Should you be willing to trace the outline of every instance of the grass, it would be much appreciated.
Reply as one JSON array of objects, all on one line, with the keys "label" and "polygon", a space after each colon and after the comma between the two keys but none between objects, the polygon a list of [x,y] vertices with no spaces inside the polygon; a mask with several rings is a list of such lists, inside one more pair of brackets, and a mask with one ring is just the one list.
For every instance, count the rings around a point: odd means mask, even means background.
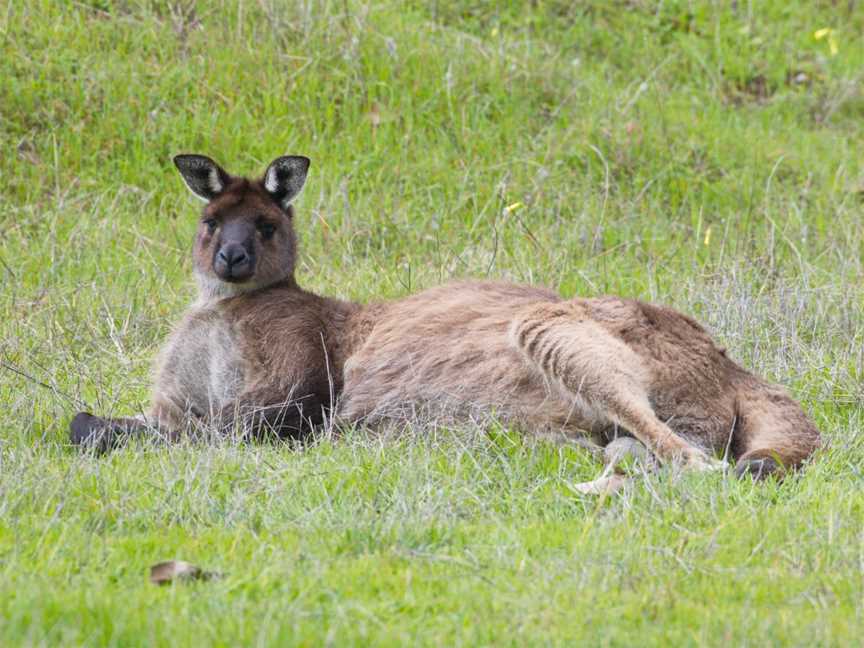
[{"label": "grass", "polygon": [[[863,161],[864,7],[858,2],[449,2],[420,3],[91,0],[74,2],[13,1],[0,10],[0,376],[0,642],[4,645],[309,645],[330,644],[851,645],[864,631],[864,426]],[[169,161],[179,151],[206,152],[237,173],[258,173],[279,153],[302,153],[313,158],[312,174],[297,209],[304,256],[297,278],[310,289],[359,300],[395,297],[456,277],[498,277],[550,285],[566,294],[618,293],[667,303],[700,317],[739,361],[789,387],[816,419],[831,446],[803,475],[780,484],[752,485],[725,476],[656,474],[625,495],[599,500],[576,495],[568,485],[595,477],[598,467],[581,453],[478,426],[377,437],[358,429],[299,452],[273,445],[130,447],[104,458],[79,455],[66,444],[66,423],[83,403],[104,414],[133,413],[146,406],[150,360],[193,294],[188,253],[197,210]],[[220,581],[157,589],[145,580],[149,564],[175,557],[226,573]]]}]

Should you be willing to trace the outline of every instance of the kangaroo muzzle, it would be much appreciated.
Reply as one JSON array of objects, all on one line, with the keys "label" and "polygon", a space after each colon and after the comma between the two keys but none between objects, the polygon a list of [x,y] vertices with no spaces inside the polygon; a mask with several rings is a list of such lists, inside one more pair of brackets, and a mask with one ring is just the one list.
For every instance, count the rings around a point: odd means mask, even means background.
[{"label": "kangaroo muzzle", "polygon": [[255,267],[255,255],[250,245],[234,242],[221,244],[215,253],[213,261],[213,269],[215,273],[221,280],[229,282],[242,282],[248,280],[254,275]]}]

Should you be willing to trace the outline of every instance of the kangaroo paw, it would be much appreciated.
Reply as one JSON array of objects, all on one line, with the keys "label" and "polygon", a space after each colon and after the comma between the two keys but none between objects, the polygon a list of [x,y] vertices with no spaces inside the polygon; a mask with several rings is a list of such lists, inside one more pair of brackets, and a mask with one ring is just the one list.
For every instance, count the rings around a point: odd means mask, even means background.
[{"label": "kangaroo paw", "polygon": [[98,455],[108,452],[119,446],[124,440],[142,428],[143,423],[134,419],[113,419],[98,417],[86,412],[79,412],[70,423],[70,440],[73,445],[86,449],[93,449]]}]

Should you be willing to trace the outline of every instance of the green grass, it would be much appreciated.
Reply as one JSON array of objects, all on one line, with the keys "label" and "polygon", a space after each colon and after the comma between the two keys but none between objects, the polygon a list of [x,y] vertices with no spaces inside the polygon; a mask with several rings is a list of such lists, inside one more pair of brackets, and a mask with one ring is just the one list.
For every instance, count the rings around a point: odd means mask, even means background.
[{"label": "green grass", "polygon": [[[0,614],[0,645],[309,645],[330,644],[851,645],[864,632],[864,390],[864,209],[864,6],[859,2],[413,2],[405,4],[343,2],[86,0],[72,3],[13,0],[0,9]],[[105,458],[79,455],[66,444],[66,423],[83,402],[102,414],[138,412],[147,405],[149,364],[171,326],[193,296],[189,252],[197,209],[169,161],[179,151],[208,153],[237,173],[259,173],[277,154],[302,153],[314,159],[310,180],[296,207],[304,254],[297,279],[310,289],[359,300],[394,297],[456,277],[497,277],[546,284],[568,295],[625,294],[667,303],[698,316],[743,364],[789,387],[812,414],[831,446],[801,477],[759,486],[718,475],[657,474],[624,495],[598,500],[575,494],[568,485],[594,477],[599,468],[582,454],[493,429],[423,430],[378,438],[360,429],[299,452],[277,446],[130,447]],[[149,565],[173,557],[226,573],[216,582],[158,588],[146,582]],[[813,32],[831,27],[837,53]]]}]

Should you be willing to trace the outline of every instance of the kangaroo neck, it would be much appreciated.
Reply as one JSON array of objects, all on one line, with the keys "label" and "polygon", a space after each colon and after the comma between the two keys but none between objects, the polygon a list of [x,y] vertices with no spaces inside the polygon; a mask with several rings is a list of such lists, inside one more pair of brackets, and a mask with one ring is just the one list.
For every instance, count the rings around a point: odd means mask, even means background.
[{"label": "kangaroo neck", "polygon": [[275,288],[301,291],[292,273],[277,281],[263,285],[257,284],[254,281],[240,284],[234,284],[222,281],[196,271],[195,277],[198,288],[198,295],[194,305],[203,307],[213,305],[224,300],[244,295],[264,292]]}]

